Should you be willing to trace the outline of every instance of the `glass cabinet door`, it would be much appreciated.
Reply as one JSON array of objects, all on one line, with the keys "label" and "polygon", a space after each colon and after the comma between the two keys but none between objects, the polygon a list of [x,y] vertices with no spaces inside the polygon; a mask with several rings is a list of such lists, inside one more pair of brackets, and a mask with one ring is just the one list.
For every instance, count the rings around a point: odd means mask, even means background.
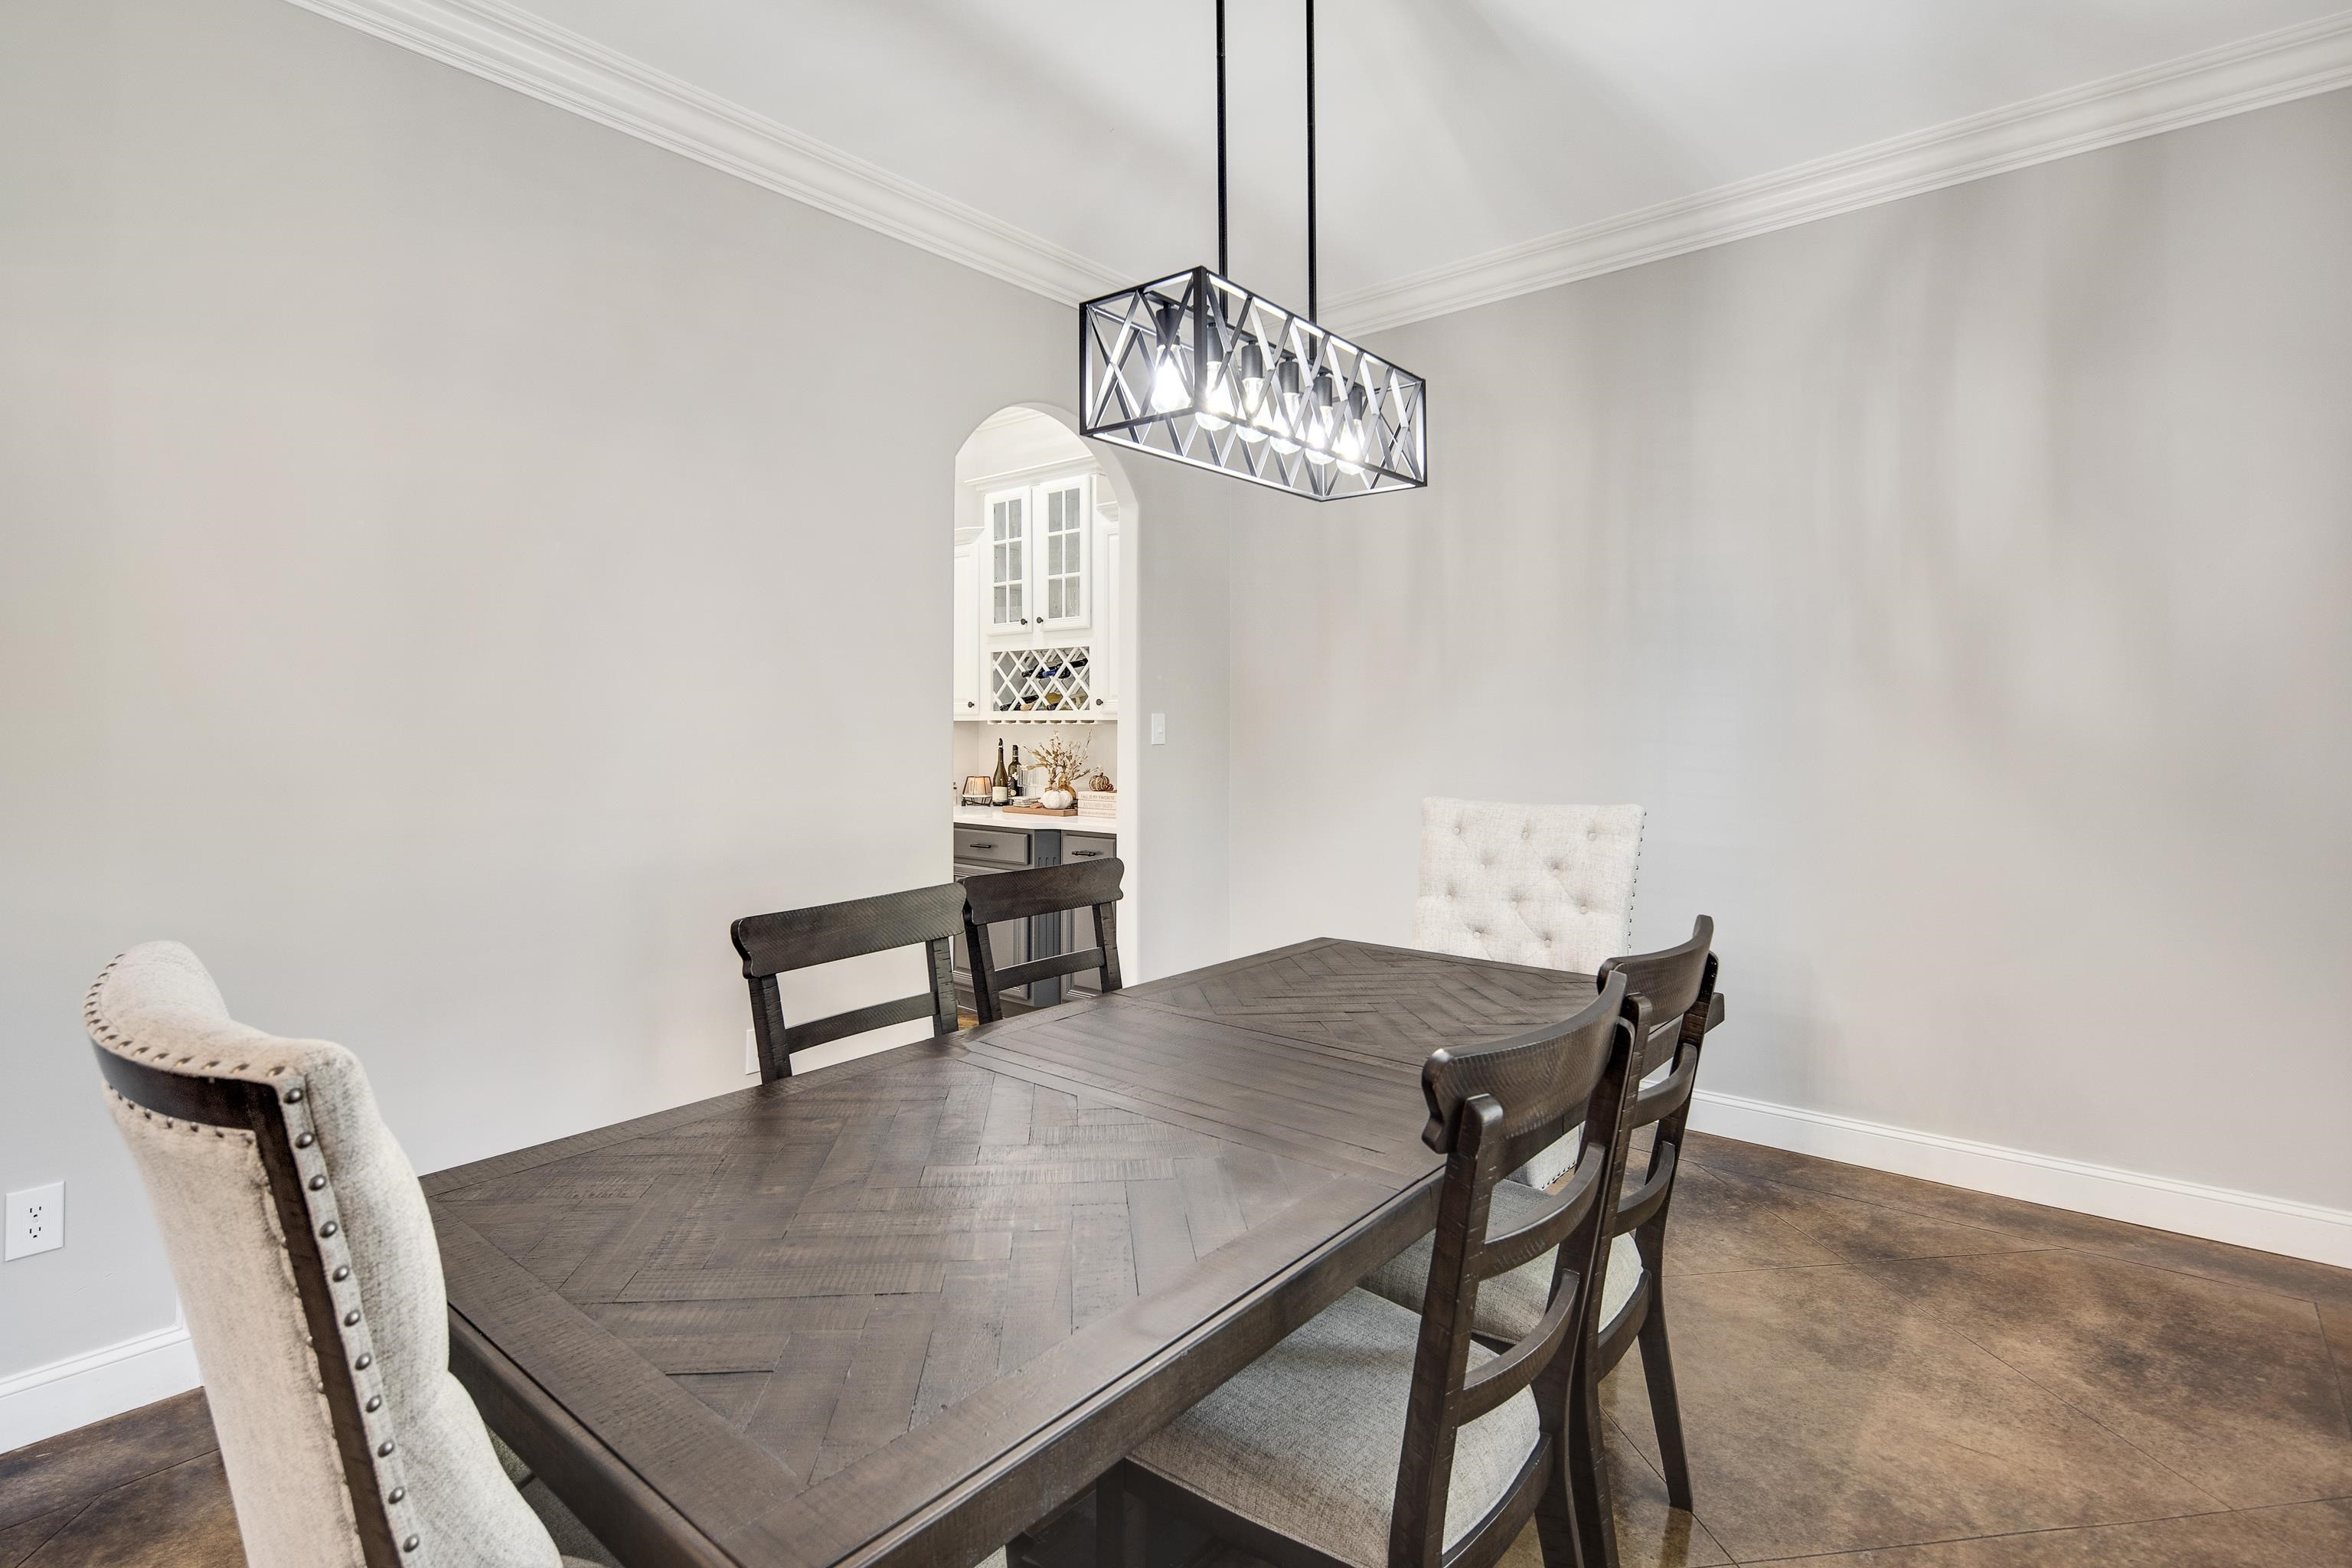
[{"label": "glass cabinet door", "polygon": [[1087,546],[1092,526],[1090,483],[1084,478],[1039,486],[1035,502],[1042,524],[1036,595],[1039,624],[1060,627],[1085,626],[1087,619]]},{"label": "glass cabinet door", "polygon": [[1027,537],[1029,493],[1024,489],[995,493],[987,498],[990,605],[989,624],[992,632],[1000,635],[1029,626],[1028,590],[1029,556]]}]

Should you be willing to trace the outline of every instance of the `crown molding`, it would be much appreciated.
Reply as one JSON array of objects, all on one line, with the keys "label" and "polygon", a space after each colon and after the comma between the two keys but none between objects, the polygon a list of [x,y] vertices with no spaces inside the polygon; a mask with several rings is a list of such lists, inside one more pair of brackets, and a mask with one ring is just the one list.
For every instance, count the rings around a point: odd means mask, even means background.
[{"label": "crown molding", "polygon": [[1329,298],[1324,313],[1337,330],[1360,335],[2317,93],[2352,84],[2352,12],[2347,12],[1927,129]]},{"label": "crown molding", "polygon": [[501,0],[289,0],[303,8],[580,115],[1046,298],[1071,304],[1118,288],[1125,280],[1083,256],[631,58]]},{"label": "crown molding", "polygon": [[[1361,335],[2352,84],[2352,12],[2346,12],[1625,214],[1330,298],[1324,314],[1337,331]],[[550,23],[504,0],[289,0],[293,4],[1062,303],[1077,303],[1128,281],[1097,262]]]}]

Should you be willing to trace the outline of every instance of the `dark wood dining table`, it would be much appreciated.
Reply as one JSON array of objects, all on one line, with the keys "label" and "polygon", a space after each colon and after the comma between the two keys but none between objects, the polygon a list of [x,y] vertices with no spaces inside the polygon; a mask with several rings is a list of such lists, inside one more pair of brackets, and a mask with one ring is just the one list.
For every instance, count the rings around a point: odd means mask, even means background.
[{"label": "dark wood dining table", "polygon": [[970,1563],[1080,1494],[1122,1454],[1319,1310],[1433,1224],[1438,1160],[1424,1148],[1420,1069],[1433,1049],[1486,1042],[1572,1015],[1595,994],[1589,975],[1319,939],[969,1029],[437,1173],[426,1179],[447,1282],[454,1369],[496,1429],[625,1563],[828,1568],[835,1564]]}]

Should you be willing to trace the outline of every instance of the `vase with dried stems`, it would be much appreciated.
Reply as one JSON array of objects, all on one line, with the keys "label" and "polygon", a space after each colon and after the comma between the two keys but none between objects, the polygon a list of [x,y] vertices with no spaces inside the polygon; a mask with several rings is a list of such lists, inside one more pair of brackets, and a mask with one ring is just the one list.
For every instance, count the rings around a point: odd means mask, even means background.
[{"label": "vase with dried stems", "polygon": [[1058,732],[1032,748],[1033,765],[1047,770],[1050,783],[1040,803],[1053,809],[1064,809],[1076,805],[1076,788],[1072,779],[1085,775],[1088,764],[1087,743],[1082,740],[1075,742]]}]

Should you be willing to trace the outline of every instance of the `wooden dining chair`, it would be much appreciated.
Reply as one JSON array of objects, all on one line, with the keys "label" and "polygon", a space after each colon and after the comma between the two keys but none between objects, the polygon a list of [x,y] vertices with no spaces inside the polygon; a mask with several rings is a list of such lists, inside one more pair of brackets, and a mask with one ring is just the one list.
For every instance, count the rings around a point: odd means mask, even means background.
[{"label": "wooden dining chair", "polygon": [[[1415,1312],[1355,1289],[1135,1449],[1097,1491],[1099,1568],[1143,1568],[1149,1510],[1165,1508],[1189,1516],[1225,1541],[1289,1568],[1481,1568],[1495,1562],[1534,1518],[1546,1568],[1574,1568],[1580,1513],[1591,1506],[1565,1454],[1597,1446],[1595,1405],[1571,1399],[1576,1348],[1588,1342],[1598,1303],[1592,1289],[1623,1176],[1632,1063],[1644,1030],[1643,1005],[1617,977],[1575,1018],[1492,1046],[1433,1054],[1422,1075],[1430,1114],[1423,1142],[1446,1157],[1431,1263]],[[1503,1173],[1578,1120],[1592,1131],[1565,1191],[1509,1217],[1492,1204]],[[1484,1288],[1544,1260],[1543,1309],[1524,1334],[1496,1352],[1473,1342],[1473,1311]]]},{"label": "wooden dining chair", "polygon": [[[1629,947],[1644,812],[1641,805],[1534,805],[1433,797],[1424,800],[1412,945],[1427,951],[1588,973]],[[1575,1161],[1575,1144],[1566,1142],[1538,1152],[1517,1177],[1533,1186],[1549,1185]]]},{"label": "wooden dining chair", "polygon": [[232,1021],[211,977],[185,946],[156,942],[131,949],[106,966],[88,993],[83,1012],[115,1124],[131,1152],[154,1208],[200,1369],[248,1564],[262,1568],[580,1568],[615,1561],[537,1479],[517,1489],[467,1393],[450,1373],[449,1320],[432,1221],[417,1178],[379,1115],[366,1076],[351,1052],[326,1041],[280,1038]]},{"label": "wooden dining chair", "polygon": [[[1629,1132],[1653,1127],[1653,1140],[1639,1184],[1621,1197],[1610,1247],[1609,1272],[1614,1280],[1625,1273],[1624,1243],[1631,1241],[1638,1269],[1621,1300],[1602,1313],[1591,1350],[1580,1367],[1580,1397],[1598,1410],[1598,1384],[1638,1340],[1669,1499],[1674,1507],[1689,1511],[1693,1499],[1666,1325],[1663,1278],[1664,1237],[1674,1185],[1705,1037],[1726,1016],[1717,986],[1718,963],[1712,952],[1713,920],[1702,914],[1685,942],[1656,952],[1612,959],[1600,972],[1602,982],[1621,977],[1648,1002],[1660,1025],[1678,1021],[1664,1074],[1640,1082],[1627,1122]],[[1612,1564],[1616,1562],[1612,1516],[1606,1511],[1580,1522],[1587,1531],[1587,1562]]]},{"label": "wooden dining chair", "polygon": [[[964,893],[961,885],[951,882],[887,895],[738,919],[730,930],[749,986],[761,1079],[768,1083],[791,1076],[793,1052],[889,1026],[929,1017],[936,1036],[959,1028],[952,968],[952,942],[963,917]],[[920,943],[927,949],[929,991],[794,1025],[785,1022],[777,976],[807,967]]]},{"label": "wooden dining chair", "polygon": [[[1004,992],[1033,981],[1098,970],[1104,994],[1121,989],[1114,908],[1122,896],[1123,861],[1108,858],[969,877],[961,884],[966,900],[963,921],[977,1014],[983,1024],[1003,1019]],[[999,968],[994,963],[989,931],[992,924],[1090,908],[1094,913],[1096,945]]]},{"label": "wooden dining chair", "polygon": [[[1624,1121],[1629,1134],[1649,1125],[1656,1128],[1644,1166],[1617,1204],[1592,1338],[1579,1365],[1573,1398],[1597,1417],[1599,1383],[1638,1342],[1670,1502],[1687,1511],[1693,1500],[1667,1330],[1663,1285],[1664,1236],[1704,1038],[1724,1017],[1710,917],[1700,916],[1685,943],[1655,952],[1611,958],[1599,967],[1603,984],[1623,983],[1649,1004],[1651,1025],[1636,1070],[1642,1077]],[[1483,1342],[1500,1344],[1521,1339],[1544,1310],[1542,1270],[1537,1267],[1496,1279],[1478,1300],[1474,1331]],[[1365,1289],[1392,1302],[1410,1304],[1423,1296],[1434,1252],[1425,1238],[1365,1279]],[[1587,1568],[1615,1564],[1613,1515],[1605,1505],[1579,1514]],[[1506,1218],[1540,1209],[1548,1195],[1515,1181],[1498,1185],[1494,1206]],[[1598,1496],[1607,1498],[1604,1456],[1598,1446],[1570,1458],[1591,1474]]]}]

